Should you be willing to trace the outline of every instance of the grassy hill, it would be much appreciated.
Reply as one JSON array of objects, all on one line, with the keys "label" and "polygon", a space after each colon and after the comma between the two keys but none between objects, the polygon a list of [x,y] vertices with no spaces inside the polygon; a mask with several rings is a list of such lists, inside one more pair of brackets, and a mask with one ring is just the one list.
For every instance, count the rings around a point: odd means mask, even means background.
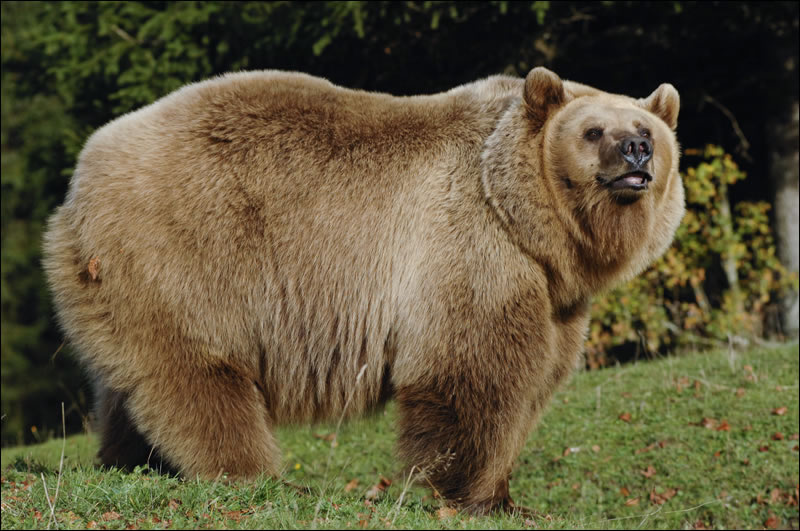
[{"label": "grassy hill", "polygon": [[454,514],[428,488],[408,486],[394,457],[393,404],[376,417],[341,426],[326,425],[285,428],[278,433],[284,452],[284,481],[308,488],[308,493],[273,478],[233,484],[166,477],[142,469],[129,473],[94,468],[93,459],[96,443],[92,435],[81,435],[33,446],[2,449],[2,528],[106,528],[110,529],[215,528],[646,528],[696,529],[717,528],[798,528],[798,344],[777,347],[681,356],[575,375],[557,395],[518,460],[510,487],[515,501],[540,513],[532,518],[505,515],[477,518]]}]

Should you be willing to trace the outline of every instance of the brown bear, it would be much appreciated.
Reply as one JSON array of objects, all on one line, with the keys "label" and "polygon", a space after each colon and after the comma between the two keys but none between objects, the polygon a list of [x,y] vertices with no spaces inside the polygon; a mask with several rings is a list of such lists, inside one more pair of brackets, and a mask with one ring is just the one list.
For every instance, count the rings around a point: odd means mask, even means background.
[{"label": "brown bear", "polygon": [[669,83],[640,100],[565,81],[545,68],[534,68],[525,79],[497,75],[435,95],[404,97],[346,89],[307,75],[275,71],[235,73],[185,87],[96,131],[82,151],[64,205],[51,217],[45,239],[45,267],[61,326],[96,382],[103,464],[142,464],[154,450],[183,475],[237,479],[277,473],[281,462],[272,429],[278,424],[360,416],[394,395],[399,411],[398,448],[407,465],[426,471],[428,482],[455,505],[474,513],[513,507],[508,488],[509,472],[530,430],[557,386],[579,361],[587,328],[589,296],[635,276],[667,248],[685,209],[675,131],[680,97]]}]

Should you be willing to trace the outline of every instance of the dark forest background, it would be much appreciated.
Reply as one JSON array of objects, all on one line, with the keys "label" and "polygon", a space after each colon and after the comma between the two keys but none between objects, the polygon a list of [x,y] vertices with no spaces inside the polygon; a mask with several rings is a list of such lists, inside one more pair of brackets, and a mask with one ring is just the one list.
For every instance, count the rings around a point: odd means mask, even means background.
[{"label": "dark forest background", "polygon": [[690,211],[668,255],[638,281],[597,300],[585,358],[589,367],[692,348],[741,345],[797,336],[798,60],[798,6],[797,2],[457,2],[2,2],[2,444],[29,442],[49,436],[61,427],[60,402],[67,406],[67,431],[81,430],[91,407],[87,383],[58,330],[40,265],[40,237],[50,211],[62,202],[81,145],[94,130],[118,115],[145,105],[187,83],[232,70],[283,69],[308,72],[344,86],[403,95],[438,92],[497,72],[523,76],[534,66],[546,66],[565,78],[636,97],[645,97],[662,82],[672,82],[682,95],[678,135],[685,152],[682,164]]}]

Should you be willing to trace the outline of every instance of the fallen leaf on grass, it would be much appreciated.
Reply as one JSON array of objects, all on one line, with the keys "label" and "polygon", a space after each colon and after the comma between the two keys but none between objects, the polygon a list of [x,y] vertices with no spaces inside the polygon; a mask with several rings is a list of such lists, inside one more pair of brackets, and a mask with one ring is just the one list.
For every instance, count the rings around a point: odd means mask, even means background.
[{"label": "fallen leaf on grass", "polygon": [[780,416],[784,415],[788,412],[788,408],[784,406],[781,407],[777,408],[776,408],[772,410],[772,414]]},{"label": "fallen leaf on grass", "polygon": [[623,421],[626,422],[630,422],[632,417],[630,412],[625,412],[621,414],[620,414],[618,418]]},{"label": "fallen leaf on grass", "polygon": [[790,440],[796,440],[800,439],[800,434],[796,433],[790,436]]},{"label": "fallen leaf on grass", "polygon": [[743,388],[737,388],[735,395],[739,398],[743,397],[745,394],[745,389]]},{"label": "fallen leaf on grass", "polygon": [[625,487],[621,487],[619,493],[624,497],[626,497],[630,495],[630,494],[629,490]]},{"label": "fallen leaf on grass", "polygon": [[592,451],[596,453],[600,451],[600,449],[601,449],[599,445],[594,445],[591,447]]},{"label": "fallen leaf on grass", "polygon": [[338,445],[337,437],[337,433],[333,432],[334,433],[329,433],[324,435],[322,434],[313,434],[313,437],[318,439],[327,441],[331,443],[331,448],[336,448]]},{"label": "fallen leaf on grass", "polygon": [[664,448],[668,442],[665,441],[658,441],[651,444],[645,447],[635,450],[635,454],[637,455],[648,452],[652,450],[657,447],[660,448]]},{"label": "fallen leaf on grass", "polygon": [[69,511],[65,513],[61,513],[61,517],[65,517],[71,522],[73,522],[80,519],[80,517],[76,515],[73,511]]},{"label": "fallen leaf on grass", "polygon": [[708,529],[705,524],[702,520],[697,520],[693,525],[693,529],[698,530],[703,530]]},{"label": "fallen leaf on grass", "polygon": [[665,503],[672,498],[677,494],[678,490],[670,488],[661,493],[656,492],[655,488],[653,488],[650,493],[649,497],[652,503],[657,505],[661,505]]},{"label": "fallen leaf on grass", "polygon": [[645,447],[635,450],[635,454],[637,455],[643,453],[645,453],[650,451],[656,447],[656,443],[651,443],[651,444]]},{"label": "fallen leaf on grass", "polygon": [[759,449],[760,452],[765,452],[769,451],[769,445],[762,445],[764,446],[760,446]]},{"label": "fallen leaf on grass", "polygon": [[699,425],[704,427],[708,429],[713,429],[717,426],[718,422],[716,419],[710,418],[703,418],[700,424]]},{"label": "fallen leaf on grass", "polygon": [[172,510],[176,510],[179,506],[181,502],[175,499],[171,499],[168,504],[168,508]]},{"label": "fallen leaf on grass", "polygon": [[39,520],[43,519],[42,518],[42,514],[39,510],[35,510],[34,508],[34,513],[33,515],[34,519]]},{"label": "fallen leaf on grass", "polygon": [[785,439],[784,438],[784,436],[782,433],[778,432],[777,432],[772,435],[772,440],[776,440],[776,441]]},{"label": "fallen leaf on grass", "polygon": [[346,484],[344,488],[345,492],[349,492],[358,486],[359,482],[359,480],[354,478]]},{"label": "fallen leaf on grass", "polygon": [[626,506],[635,506],[639,504],[639,497],[635,497],[637,498],[632,498],[628,500],[623,504]]},{"label": "fallen leaf on grass", "polygon": [[789,506],[798,506],[798,501],[797,497],[798,493],[798,486],[793,493],[791,490],[784,492],[777,488],[773,488],[770,492],[768,498],[765,498],[760,492],[756,498],[756,503],[760,505],[768,505],[785,504]]},{"label": "fallen leaf on grass", "polygon": [[110,521],[119,519],[121,516],[120,514],[114,511],[108,511],[110,512],[103,513],[102,518],[105,521]]},{"label": "fallen leaf on grass", "polygon": [[0,502],[0,510],[4,511],[11,507],[7,504],[5,500],[6,500],[14,501],[15,502],[19,502],[21,499],[21,497],[15,496],[6,496],[6,497],[4,501]]},{"label": "fallen leaf on grass", "polygon": [[243,518],[245,510],[237,510],[231,511],[223,512],[223,516],[227,519],[233,520],[236,522],[238,522]]},{"label": "fallen leaf on grass", "polygon": [[437,510],[437,516],[439,520],[444,520],[452,517],[456,515],[458,511],[456,509],[448,507],[443,507]]},{"label": "fallen leaf on grass", "polygon": [[653,476],[657,473],[656,469],[651,465],[649,466],[648,466],[646,470],[641,470],[640,472],[645,478],[649,478]]},{"label": "fallen leaf on grass", "polygon": [[774,515],[770,515],[766,521],[764,522],[764,526],[769,529],[774,529],[778,528],[780,522],[779,522],[778,518]]},{"label": "fallen leaf on grass", "polygon": [[365,495],[366,500],[373,500],[379,497],[387,487],[391,485],[391,481],[381,475],[379,482],[371,487],[370,488]]},{"label": "fallen leaf on grass", "polygon": [[721,422],[713,418],[705,417],[698,423],[689,422],[689,425],[692,426],[703,427],[707,429],[713,429],[717,431],[730,431],[731,428],[729,423],[724,418]]}]

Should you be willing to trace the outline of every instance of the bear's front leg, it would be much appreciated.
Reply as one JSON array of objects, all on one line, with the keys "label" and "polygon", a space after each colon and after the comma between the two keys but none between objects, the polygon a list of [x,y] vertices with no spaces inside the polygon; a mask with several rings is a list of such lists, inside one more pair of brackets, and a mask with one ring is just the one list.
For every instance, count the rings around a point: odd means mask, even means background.
[{"label": "bear's front leg", "polygon": [[452,365],[445,372],[438,368],[437,373],[423,382],[398,388],[396,394],[399,410],[399,452],[410,467],[423,476],[423,482],[433,487],[444,497],[469,513],[484,514],[497,509],[513,512],[516,508],[509,494],[509,477],[513,463],[521,450],[533,421],[531,390],[525,388],[523,375],[510,368],[499,371],[497,367],[464,365],[459,369]]}]

